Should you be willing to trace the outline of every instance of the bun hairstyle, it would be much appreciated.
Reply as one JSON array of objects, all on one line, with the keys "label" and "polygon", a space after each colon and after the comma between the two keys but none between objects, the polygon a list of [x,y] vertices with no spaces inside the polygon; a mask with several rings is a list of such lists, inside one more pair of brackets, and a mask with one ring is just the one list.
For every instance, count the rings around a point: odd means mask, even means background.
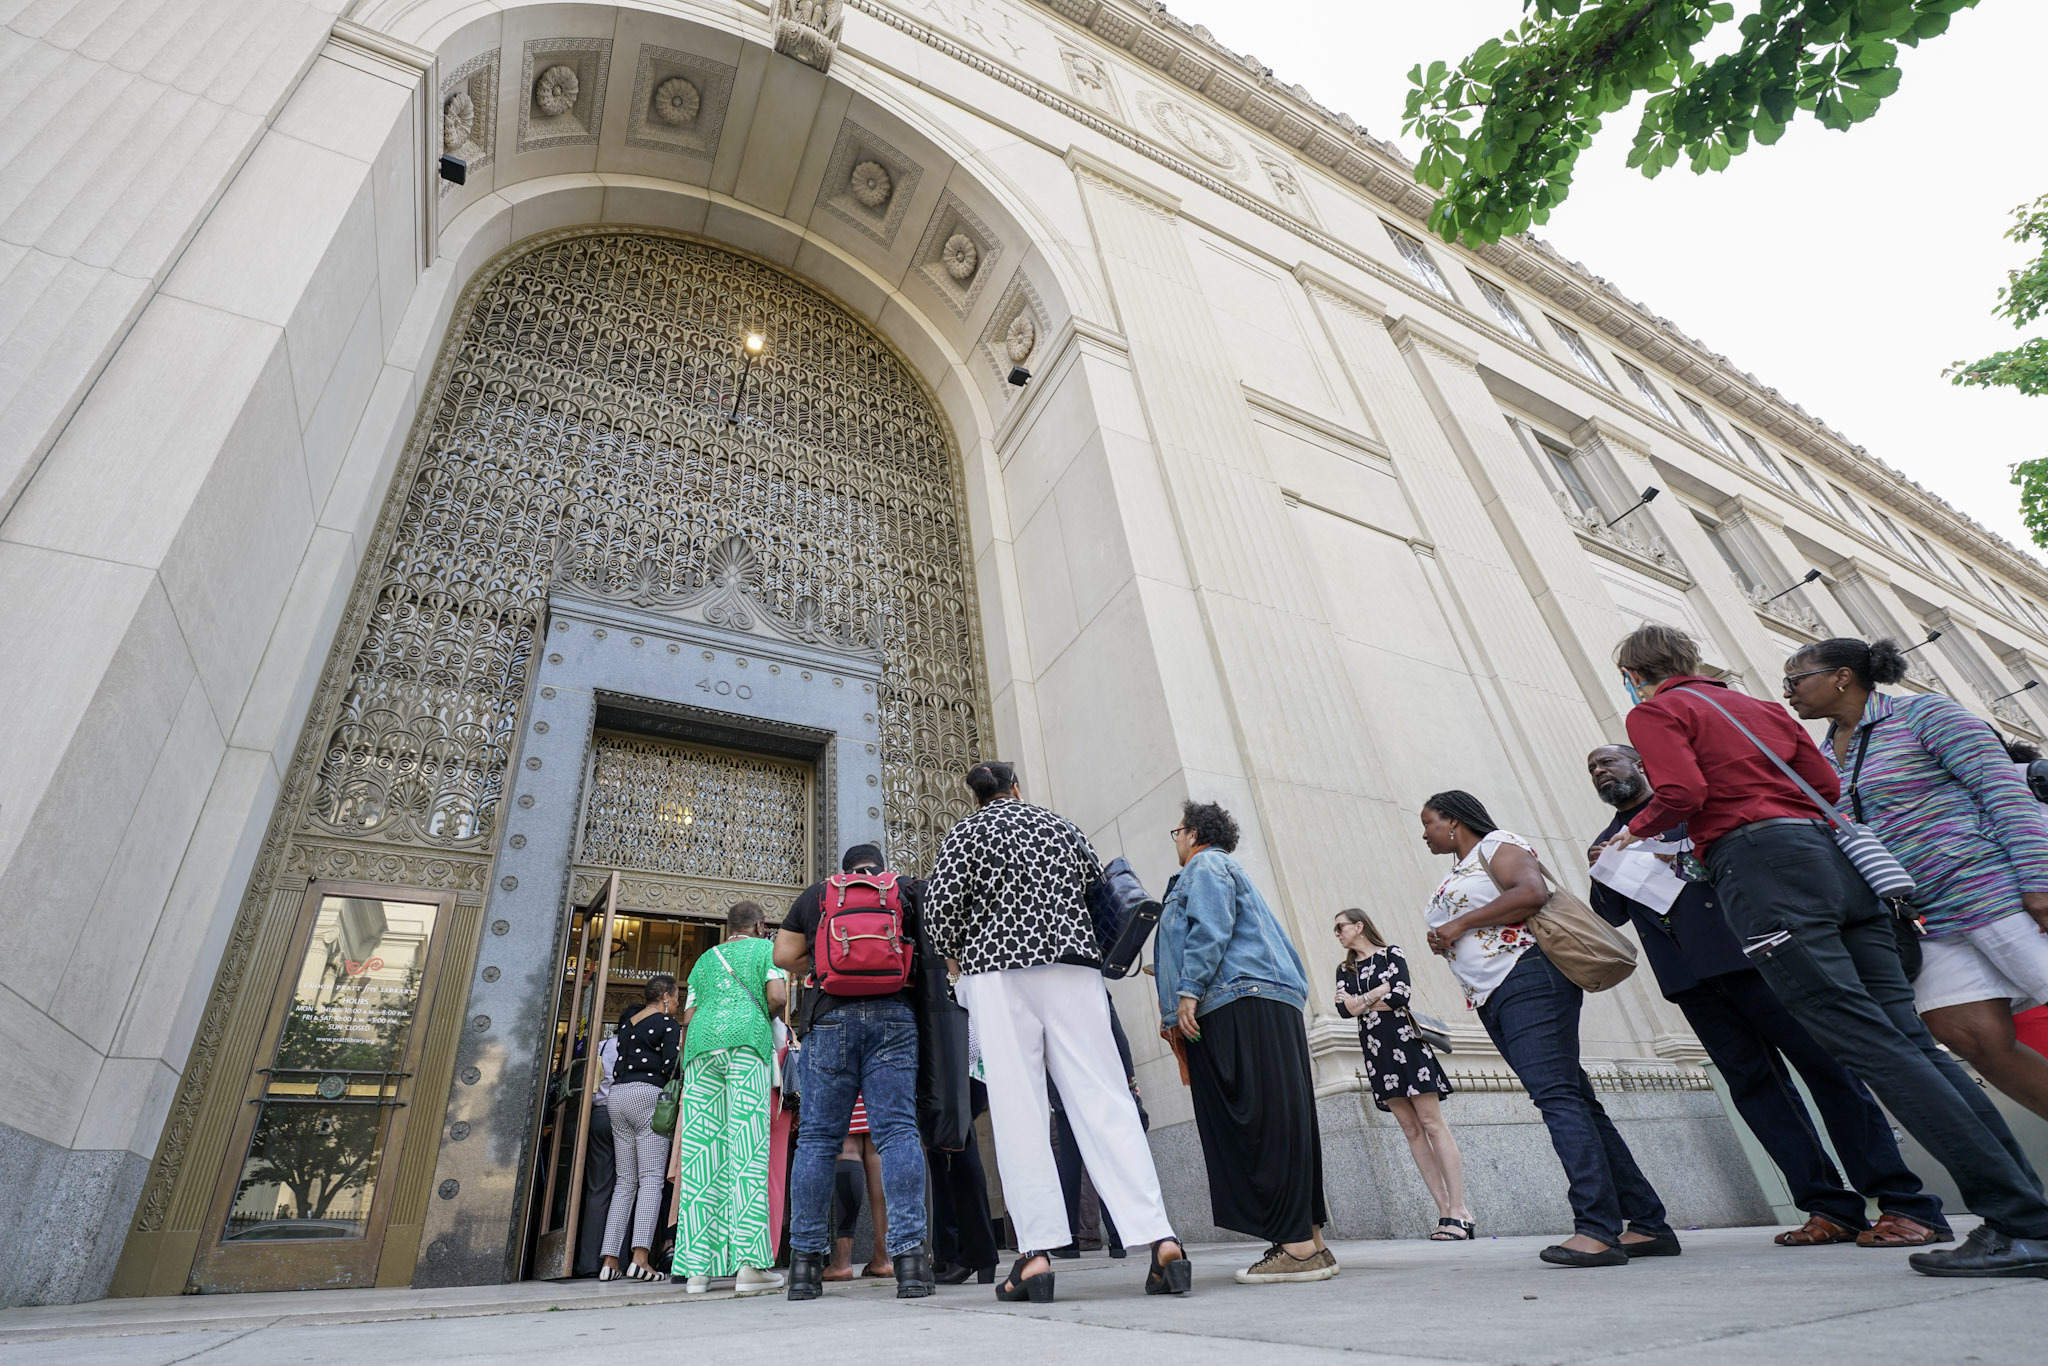
[{"label": "bun hairstyle", "polygon": [[1016,783],[1014,764],[1002,761],[986,761],[973,766],[965,776],[966,783],[975,796],[979,805],[986,806],[1000,796],[1007,795]]},{"label": "bun hairstyle", "polygon": [[1894,639],[1882,638],[1867,643],[1860,639],[1843,637],[1825,640],[1799,651],[1792,659],[1796,664],[1809,668],[1833,669],[1848,668],[1865,689],[1899,682],[1906,676],[1907,664],[1900,646]]}]

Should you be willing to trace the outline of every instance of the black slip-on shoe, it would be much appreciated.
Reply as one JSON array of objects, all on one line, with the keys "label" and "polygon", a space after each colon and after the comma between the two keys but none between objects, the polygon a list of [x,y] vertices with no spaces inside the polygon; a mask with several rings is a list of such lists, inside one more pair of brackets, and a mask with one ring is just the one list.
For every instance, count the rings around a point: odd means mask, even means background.
[{"label": "black slip-on shoe", "polygon": [[1554,1265],[1571,1268],[1585,1268],[1619,1266],[1627,1266],[1630,1261],[1629,1255],[1617,1246],[1611,1246],[1598,1253],[1583,1252],[1557,1244],[1544,1248],[1539,1255],[1544,1262]]},{"label": "black slip-on shoe", "polygon": [[1674,1233],[1665,1233],[1645,1242],[1632,1243],[1625,1241],[1617,1245],[1626,1256],[1632,1259],[1647,1257],[1673,1257],[1681,1255],[1682,1247]]},{"label": "black slip-on shoe", "polygon": [[1944,1277],[2034,1277],[2048,1279],[2048,1238],[2015,1239],[1993,1230],[1988,1225],[1979,1225],[1955,1248],[1909,1254],[1908,1260],[1914,1270],[1926,1275]]}]

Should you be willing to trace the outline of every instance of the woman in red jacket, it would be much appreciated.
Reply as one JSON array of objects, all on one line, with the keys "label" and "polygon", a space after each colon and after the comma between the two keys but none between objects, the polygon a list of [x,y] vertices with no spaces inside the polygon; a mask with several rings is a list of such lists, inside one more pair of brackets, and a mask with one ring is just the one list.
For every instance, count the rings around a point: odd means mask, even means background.
[{"label": "woman in red jacket", "polygon": [[1933,1276],[2048,1276],[2048,1198],[1988,1097],[1935,1042],[1919,1019],[1885,908],[1833,840],[1827,819],[1779,761],[1830,803],[1840,794],[1837,777],[1806,731],[1779,705],[1751,698],[1701,674],[1697,644],[1676,628],[1647,623],[1620,642],[1614,657],[1642,701],[1626,717],[1630,741],[1641,754],[1654,795],[1610,843],[1616,847],[1685,827],[1712,875],[1724,912],[1757,967],[1793,1015],[1864,1081],[1905,1128],[1949,1171],[1969,1208],[1986,1220],[1959,1248],[1910,1254],[1914,1269]]}]

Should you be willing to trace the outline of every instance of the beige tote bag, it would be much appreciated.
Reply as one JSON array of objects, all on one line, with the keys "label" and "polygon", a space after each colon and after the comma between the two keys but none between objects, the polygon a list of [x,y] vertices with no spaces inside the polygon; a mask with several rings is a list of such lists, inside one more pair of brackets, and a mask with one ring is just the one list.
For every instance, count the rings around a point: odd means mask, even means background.
[{"label": "beige tote bag", "polygon": [[[1550,889],[1546,902],[1526,921],[1541,951],[1566,978],[1588,993],[1610,989],[1631,975],[1637,964],[1637,946],[1595,912],[1584,900],[1562,885],[1541,864],[1539,856],[1538,867]],[[1478,851],[1482,867],[1499,888],[1482,849]]]}]

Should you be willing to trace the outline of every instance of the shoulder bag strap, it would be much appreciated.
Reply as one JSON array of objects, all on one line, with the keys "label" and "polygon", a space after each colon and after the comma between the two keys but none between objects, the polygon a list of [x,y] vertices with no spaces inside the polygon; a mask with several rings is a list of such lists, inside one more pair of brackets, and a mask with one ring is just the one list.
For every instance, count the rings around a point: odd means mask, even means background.
[{"label": "shoulder bag strap", "polygon": [[1787,777],[1825,814],[1831,824],[1846,830],[1850,823],[1833,804],[1829,802],[1783,758],[1779,756],[1729,711],[1704,692],[1688,688],[1679,688],[1674,691],[1684,691],[1699,698],[1723,716]]},{"label": "shoulder bag strap", "polygon": [[736,974],[722,953],[722,946],[713,946],[711,953],[734,983],[740,986],[744,995],[759,1008],[772,1025],[773,1015],[766,1006],[764,999],[756,996]]},{"label": "shoulder bag strap", "polygon": [[1856,754],[1847,791],[1857,822],[1866,822],[1858,786],[1861,770],[1866,759],[1872,731],[1878,722],[1860,728],[1861,732],[1858,737]]},{"label": "shoulder bag strap", "polygon": [[[1497,891],[1504,893],[1505,889],[1491,873],[1490,864],[1483,851],[1483,837],[1481,843],[1475,847],[1483,870],[1496,887]],[[1541,861],[1540,855],[1532,852],[1532,856],[1538,863],[1539,872],[1547,884],[1553,887],[1557,885],[1554,877]]]}]

